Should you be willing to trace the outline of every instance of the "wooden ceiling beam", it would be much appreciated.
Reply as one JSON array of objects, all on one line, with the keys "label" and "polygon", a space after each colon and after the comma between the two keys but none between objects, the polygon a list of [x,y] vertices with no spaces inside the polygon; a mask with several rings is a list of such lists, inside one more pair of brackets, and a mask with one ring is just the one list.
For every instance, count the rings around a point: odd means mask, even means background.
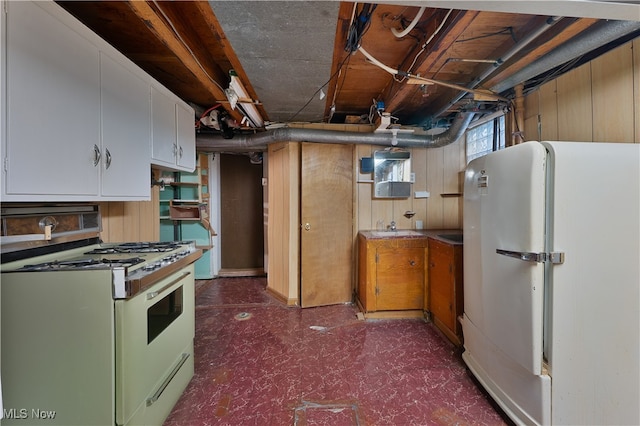
[{"label": "wooden ceiling beam", "polygon": [[[434,48],[424,55],[422,59],[415,64],[413,74],[425,76],[434,64],[438,62],[448,51],[453,45],[459,37],[476,18],[480,12],[476,11],[469,11],[465,12],[458,12],[451,24],[442,29],[442,36],[434,41]],[[402,83],[398,89],[393,91],[385,101],[386,109],[391,112],[402,109],[403,103],[414,96],[419,86]],[[393,88],[394,80],[390,79],[390,86]]]},{"label": "wooden ceiling beam", "polygon": [[[226,96],[224,92],[224,87],[228,82],[221,83],[212,78],[213,70],[207,69],[203,63],[175,32],[171,25],[172,23],[167,22],[164,16],[151,6],[148,2],[132,0],[128,2],[129,7],[145,24],[154,35],[177,56],[184,65],[187,68],[209,93],[213,100],[220,101],[226,100]],[[229,109],[230,116],[239,122],[244,118],[239,111]]]},{"label": "wooden ceiling beam", "polygon": [[339,10],[333,52],[331,75],[331,79],[326,89],[327,94],[325,104],[324,117],[327,118],[331,115],[331,107],[334,101],[334,96],[338,88],[338,84],[342,76],[342,72],[346,72],[346,67],[343,71],[338,68],[343,64],[343,60],[345,64],[350,61],[345,57],[350,54],[345,51],[345,47],[355,3],[341,2]]},{"label": "wooden ceiling beam", "polygon": [[[195,1],[194,6],[199,12],[210,32],[209,34],[200,34],[204,38],[209,35],[213,37],[232,70],[233,69],[247,91],[248,95],[254,100],[260,100],[256,93],[231,44],[226,37],[221,25],[214,13],[209,3],[205,1]],[[260,113],[263,119],[268,120],[268,115],[262,104],[256,105],[256,107]]]}]

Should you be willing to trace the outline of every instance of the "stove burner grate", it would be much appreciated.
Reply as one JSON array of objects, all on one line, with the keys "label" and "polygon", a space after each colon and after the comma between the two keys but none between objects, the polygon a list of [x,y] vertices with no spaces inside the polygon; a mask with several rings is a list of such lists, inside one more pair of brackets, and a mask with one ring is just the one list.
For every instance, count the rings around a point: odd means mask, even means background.
[{"label": "stove burner grate", "polygon": [[124,243],[113,246],[108,246],[94,249],[84,254],[104,254],[127,253],[145,253],[168,252],[174,250],[179,247],[179,244],[174,242],[134,242],[130,243]]},{"label": "stove burner grate", "polygon": [[58,261],[48,262],[32,265],[26,265],[19,269],[25,271],[44,271],[67,270],[100,269],[111,267],[129,267],[145,261],[144,259],[139,257],[132,257],[134,258],[120,259],[81,259],[65,261]]}]

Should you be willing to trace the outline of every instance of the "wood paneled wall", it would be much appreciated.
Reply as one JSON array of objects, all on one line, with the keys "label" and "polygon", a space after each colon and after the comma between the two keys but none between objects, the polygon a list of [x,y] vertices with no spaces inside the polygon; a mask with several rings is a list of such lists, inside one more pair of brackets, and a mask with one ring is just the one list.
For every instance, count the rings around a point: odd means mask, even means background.
[{"label": "wood paneled wall", "polygon": [[299,143],[276,143],[270,145],[268,149],[268,182],[267,186],[268,196],[268,263],[267,267],[268,273],[267,289],[288,305],[294,305],[298,303],[299,295],[299,263],[300,259],[299,246],[299,171],[300,164],[299,153]]},{"label": "wood paneled wall", "polygon": [[640,38],[637,38],[545,84],[525,97],[525,140],[551,140],[613,142],[631,142],[640,143]]},{"label": "wood paneled wall", "polygon": [[[369,145],[358,145],[355,152],[354,165],[357,178],[356,188],[357,230],[369,230],[376,229],[378,220],[384,222],[385,228],[394,220],[399,229],[414,229],[416,220],[423,221],[423,229],[459,229],[462,225],[461,210],[462,206],[461,173],[464,169],[466,154],[464,138],[442,148],[411,148],[411,167],[415,177],[415,182],[412,186],[411,198],[405,199],[373,199],[372,173],[360,173],[360,158],[373,156],[373,152],[383,148]],[[429,198],[415,198],[416,191],[426,191],[430,193]],[[403,216],[408,210],[416,213],[411,219]]]},{"label": "wood paneled wall", "polygon": [[[383,220],[386,227],[393,219],[399,229],[414,229],[416,220],[422,220],[424,229],[459,229],[462,225],[462,197],[454,195],[461,194],[462,173],[466,165],[466,149],[463,138],[443,148],[418,148],[410,149],[412,156],[412,170],[415,174],[415,182],[412,186],[412,194],[410,199],[373,199],[373,173],[360,173],[360,158],[371,157],[375,150],[384,149],[384,147],[370,145],[358,145],[355,150],[353,163],[356,186],[354,193],[355,234],[359,231],[376,229],[377,220]],[[374,131],[374,126],[341,124],[330,125],[326,124],[310,124],[296,126],[303,128],[325,129],[365,133]],[[415,198],[415,191],[430,191],[430,198]],[[416,214],[410,220],[403,216],[406,211],[412,211]]]},{"label": "wood paneled wall", "polygon": [[102,219],[102,226],[101,239],[106,242],[159,241],[159,187],[153,187],[151,191],[152,195],[150,201],[130,202],[104,202],[100,204]]}]

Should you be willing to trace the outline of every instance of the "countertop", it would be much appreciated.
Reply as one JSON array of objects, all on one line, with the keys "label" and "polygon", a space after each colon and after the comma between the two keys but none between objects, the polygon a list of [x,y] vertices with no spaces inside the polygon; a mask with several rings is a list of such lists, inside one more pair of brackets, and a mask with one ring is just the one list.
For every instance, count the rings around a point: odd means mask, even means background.
[{"label": "countertop", "polygon": [[364,238],[371,239],[400,238],[432,238],[450,244],[458,245],[464,243],[461,241],[457,241],[443,237],[441,236],[451,235],[462,236],[464,232],[460,229],[423,229],[419,230],[413,229],[399,229],[395,231],[385,230],[387,231],[367,230],[363,230],[359,232]]}]

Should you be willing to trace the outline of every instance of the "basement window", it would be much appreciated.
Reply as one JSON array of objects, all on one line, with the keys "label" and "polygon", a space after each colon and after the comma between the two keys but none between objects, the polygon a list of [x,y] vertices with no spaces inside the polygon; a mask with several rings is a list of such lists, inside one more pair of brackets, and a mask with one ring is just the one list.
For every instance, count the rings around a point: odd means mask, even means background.
[{"label": "basement window", "polygon": [[504,114],[500,116],[481,121],[479,124],[475,124],[467,130],[465,134],[466,144],[466,151],[467,163],[474,159],[495,151],[505,148],[505,119]]}]

